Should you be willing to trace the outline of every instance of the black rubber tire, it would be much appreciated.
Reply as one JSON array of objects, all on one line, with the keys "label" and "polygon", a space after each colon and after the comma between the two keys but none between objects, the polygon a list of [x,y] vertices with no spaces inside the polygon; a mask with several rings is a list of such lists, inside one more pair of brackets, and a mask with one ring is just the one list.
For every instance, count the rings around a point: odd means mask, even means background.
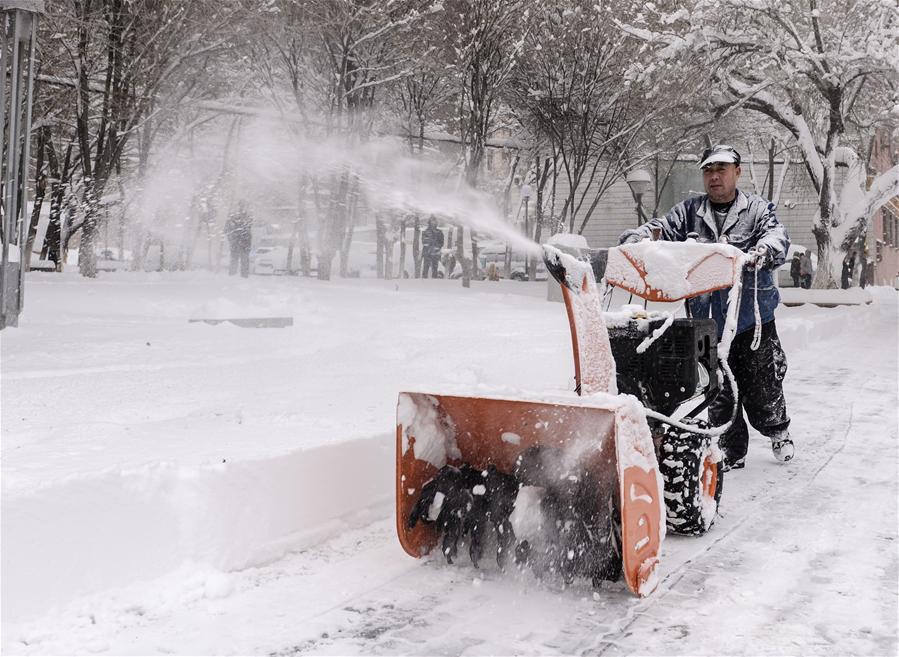
[{"label": "black rubber tire", "polygon": [[[700,435],[668,425],[660,443],[659,464],[664,483],[664,493],[668,532],[686,535],[700,535],[706,533],[712,526],[716,517],[723,486],[723,463],[718,463],[715,472],[713,505],[710,498],[705,502],[701,479],[705,468],[705,462],[711,451],[711,438]],[[704,427],[705,423],[695,422]]]}]

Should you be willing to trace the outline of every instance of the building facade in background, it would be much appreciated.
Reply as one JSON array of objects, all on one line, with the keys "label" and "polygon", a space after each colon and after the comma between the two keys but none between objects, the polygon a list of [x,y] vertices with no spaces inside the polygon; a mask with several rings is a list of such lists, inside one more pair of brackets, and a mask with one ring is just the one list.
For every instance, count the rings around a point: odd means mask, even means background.
[{"label": "building facade in background", "polygon": [[[786,163],[787,168],[777,206],[778,217],[786,226],[793,244],[816,250],[816,244],[812,229],[818,206],[818,199],[801,162]],[[625,230],[639,225],[636,202],[625,179],[620,179],[606,191],[591,216],[582,233],[591,247],[602,248],[616,245],[619,235]],[[695,157],[685,157],[675,162],[667,181],[659,196],[656,212],[654,195],[650,194],[642,201],[646,215],[661,216],[680,201],[690,196],[704,193],[701,173]],[[757,193],[768,198],[767,161],[754,164],[744,160],[739,188],[744,191]],[[559,214],[568,192],[565,177],[560,176],[556,184],[556,201],[555,214]],[[774,163],[775,189],[785,165],[781,159]],[[520,201],[517,190],[513,190],[513,220]],[[661,170],[667,170],[670,162],[662,162]],[[589,195],[583,206],[587,208],[592,200]],[[580,216],[576,221],[576,229],[583,220]],[[547,189],[546,204],[551,199]]]},{"label": "building facade in background", "polygon": [[[873,261],[872,274],[873,280],[868,281],[874,285],[889,285],[899,288],[899,197],[894,197],[876,212],[867,234],[866,249],[869,262]],[[877,131],[874,138],[868,163],[870,175],[868,179],[869,184],[877,174],[884,172],[899,161],[899,145],[889,130],[882,129]]]}]

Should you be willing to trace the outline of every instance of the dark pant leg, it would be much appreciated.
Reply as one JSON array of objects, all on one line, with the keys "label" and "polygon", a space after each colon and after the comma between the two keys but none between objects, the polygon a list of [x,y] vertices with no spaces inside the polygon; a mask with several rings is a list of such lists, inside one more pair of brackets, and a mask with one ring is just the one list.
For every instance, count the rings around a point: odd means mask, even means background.
[{"label": "dark pant leg", "polygon": [[[732,464],[746,456],[748,449],[748,428],[743,415],[742,394],[737,401],[736,415],[731,426],[719,439],[719,445],[722,451],[726,463]],[[710,422],[713,426],[720,426],[730,421],[734,410],[734,397],[730,382],[725,374],[723,383],[719,393],[710,405],[708,413]],[[737,347],[742,335],[737,335],[732,344],[728,362],[736,380],[738,389],[742,392],[743,386],[737,373],[742,369],[738,366]]]},{"label": "dark pant leg", "polygon": [[236,245],[232,244],[230,248],[229,275],[236,275],[238,270],[239,258],[239,250]]},{"label": "dark pant leg", "polygon": [[424,265],[423,278],[428,278],[428,272],[431,271],[431,278],[437,278],[437,258],[430,256],[424,256]]},{"label": "dark pant leg", "polygon": [[[786,357],[778,336],[774,319],[763,325],[759,348],[754,352],[747,347],[741,365],[743,375],[740,383],[744,409],[749,422],[757,431],[768,437],[778,437],[786,432],[790,424],[783,389],[783,382],[787,369]],[[746,332],[752,340],[752,330]]]},{"label": "dark pant leg", "polygon": [[[738,415],[731,428],[720,437],[719,443],[727,462],[732,463],[745,456],[748,450],[748,428],[743,416],[744,411],[752,427],[767,437],[776,437],[787,431],[790,421],[787,415],[782,383],[786,372],[786,358],[778,337],[774,320],[762,325],[762,332],[758,349],[754,351],[750,348],[754,337],[752,328],[734,337],[728,360],[739,390]],[[712,424],[718,426],[728,421],[734,406],[729,384],[725,383],[722,390],[710,406],[709,417]]]},{"label": "dark pant leg", "polygon": [[240,266],[241,276],[248,279],[249,273],[249,249],[242,249],[240,253]]}]

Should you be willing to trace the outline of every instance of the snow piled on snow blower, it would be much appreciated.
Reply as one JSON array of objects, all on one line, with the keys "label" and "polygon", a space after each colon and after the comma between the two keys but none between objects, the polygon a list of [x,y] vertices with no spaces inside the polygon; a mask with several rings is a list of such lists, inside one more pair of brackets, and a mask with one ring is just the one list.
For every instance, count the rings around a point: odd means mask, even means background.
[{"label": "snow piled on snow blower", "polygon": [[446,465],[448,460],[458,461],[461,456],[455,440],[455,429],[450,418],[439,415],[437,398],[425,395],[400,395],[397,410],[397,422],[406,428],[402,435],[403,444],[402,449],[405,454],[411,446],[410,435],[415,445],[416,458],[427,462],[438,469]]},{"label": "snow piled on snow blower", "polygon": [[691,240],[676,242],[643,240],[637,243],[629,243],[609,250],[605,274],[606,281],[631,292],[639,297],[653,301],[675,301],[731,286],[739,274],[743,259],[742,251],[728,244],[715,244],[701,243]]}]

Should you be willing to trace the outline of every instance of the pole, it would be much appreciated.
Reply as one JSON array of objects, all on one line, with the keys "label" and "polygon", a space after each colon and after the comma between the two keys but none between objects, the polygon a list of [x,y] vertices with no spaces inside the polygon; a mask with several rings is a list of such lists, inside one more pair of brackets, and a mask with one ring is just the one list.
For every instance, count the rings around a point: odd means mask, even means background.
[{"label": "pole", "polygon": [[[22,312],[24,301],[24,279],[26,270],[30,269],[31,253],[23,252],[27,246],[26,234],[29,228],[30,218],[28,211],[28,179],[30,159],[32,105],[34,70],[34,62],[37,20],[36,15],[29,15],[29,22],[31,27],[28,69],[28,86],[26,96],[26,106],[24,132],[24,151],[21,176],[22,196],[20,231],[19,239],[20,261],[18,297],[18,313]],[[20,15],[25,13],[20,11]]]},{"label": "pole", "polygon": [[[524,199],[524,203],[525,217],[524,221],[525,229],[525,236],[530,240],[529,213],[528,215],[529,197],[525,195]],[[525,253],[525,275],[527,278],[527,275],[530,270],[530,257],[529,253]]]},{"label": "pole", "polygon": [[0,12],[0,74],[5,78],[0,87],[0,170],[4,175],[0,176],[0,204],[2,211],[0,215],[0,328],[6,327],[6,272],[8,264],[8,246],[7,217],[5,209],[5,202],[8,191],[6,187],[6,180],[11,177],[11,173],[7,174],[2,161],[2,156],[7,145],[7,137],[3,128],[6,124],[6,86],[5,81],[8,62],[8,49],[7,22],[12,19],[7,12]]},{"label": "pole", "polygon": [[[3,20],[4,34],[7,20],[12,20],[12,42],[8,62],[2,69],[5,76],[8,65],[10,82],[8,123],[5,144],[7,152],[3,197],[4,209],[2,243],[2,262],[0,269],[0,326],[4,327],[9,324],[15,325],[15,317],[11,323],[7,317],[8,296],[9,248],[16,232],[19,171],[19,123],[21,102],[20,95],[20,41],[19,37],[20,27],[20,10],[10,13],[4,11]],[[4,44],[4,56],[9,46],[8,38]],[[21,252],[18,266],[22,266]]]}]

